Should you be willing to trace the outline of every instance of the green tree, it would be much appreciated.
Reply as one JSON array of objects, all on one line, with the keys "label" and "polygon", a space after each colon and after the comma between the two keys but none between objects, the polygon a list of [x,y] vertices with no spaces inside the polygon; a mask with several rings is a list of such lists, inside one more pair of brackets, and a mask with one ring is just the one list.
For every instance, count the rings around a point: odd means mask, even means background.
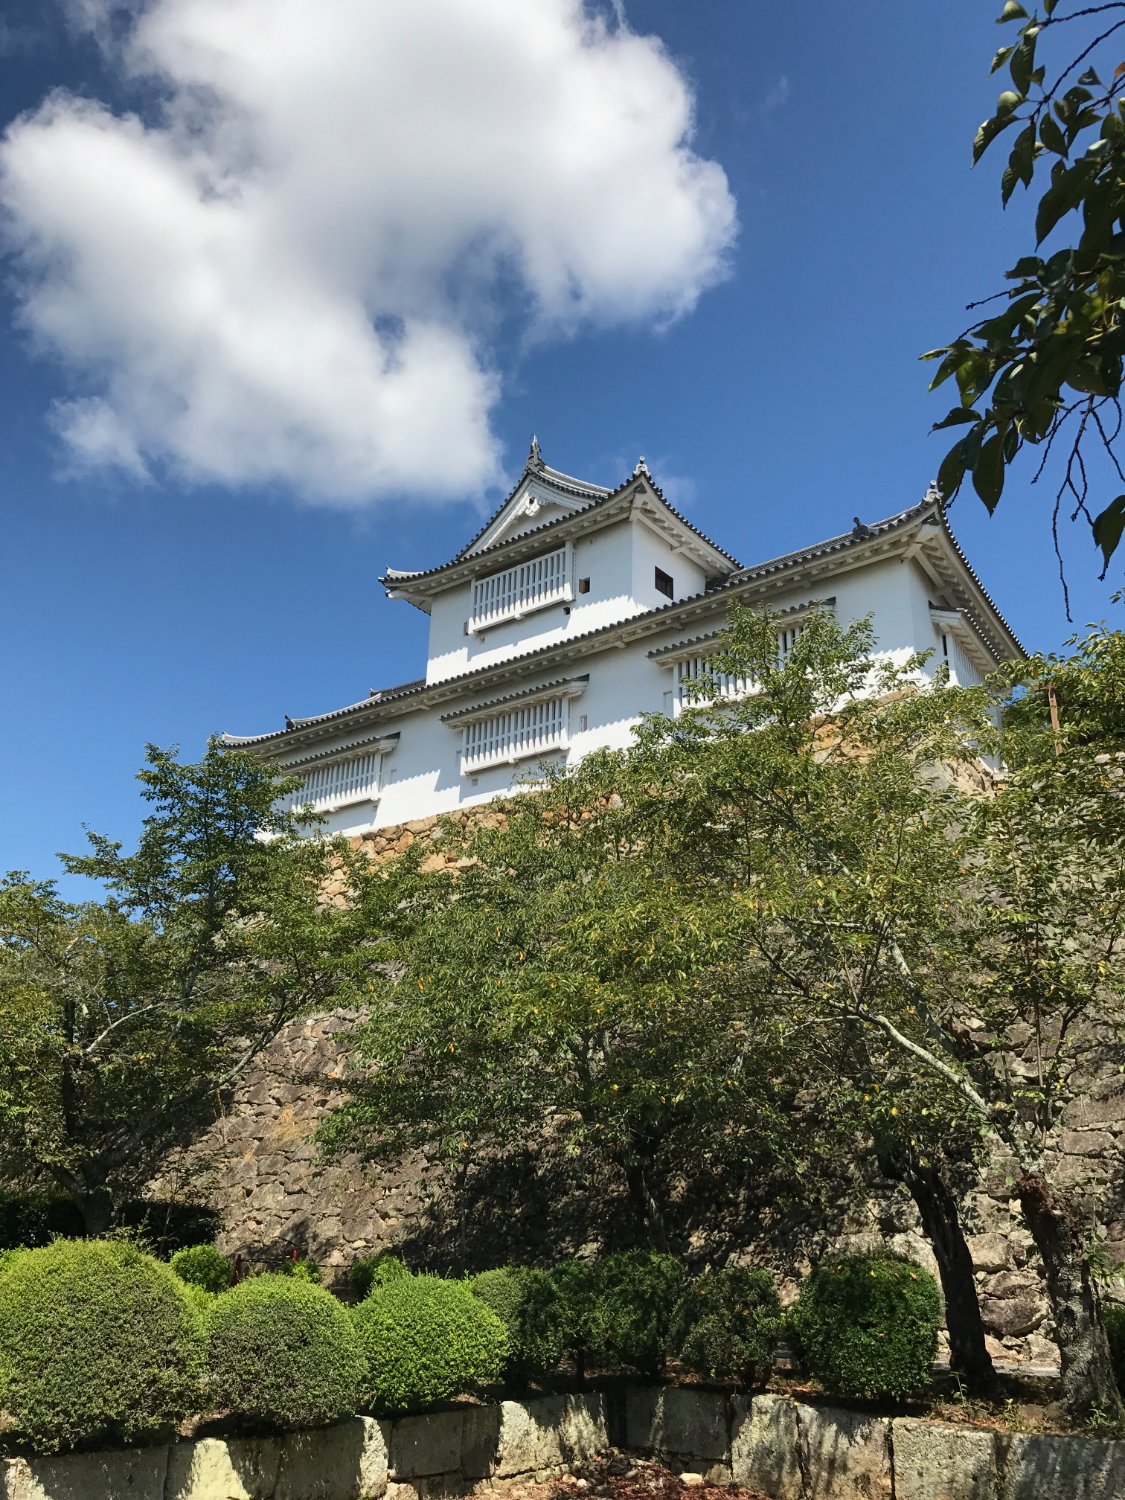
[{"label": "green tree", "polygon": [[[1121,937],[1125,918],[1120,779],[1081,735],[991,787],[976,759],[976,746],[987,743],[992,705],[986,690],[911,689],[918,662],[899,668],[873,660],[865,626],[843,631],[825,616],[808,624],[783,662],[777,659],[775,621],[738,614],[719,671],[754,682],[756,691],[718,711],[705,702],[673,721],[653,720],[622,767],[681,869],[685,901],[714,904],[714,924],[729,933],[731,975],[758,1008],[764,971],[774,1009],[790,1011],[795,1025],[835,1027],[844,1069],[868,1049],[867,1077],[884,1081],[867,1089],[861,1067],[850,1082],[866,1096],[855,1121],[890,1139],[889,1162],[907,1148],[915,1163],[937,1170],[985,1138],[1007,1154],[1026,1222],[1042,1258],[1060,1344],[1064,1395],[1075,1415],[1122,1415],[1087,1259],[1087,1219],[1080,1200],[1058,1176],[1054,1151],[1067,1110],[1119,1056],[1123,1027]],[[928,1208],[938,1213],[965,1269],[953,1193]],[[958,1272],[930,1231],[947,1292]],[[1091,696],[1116,701],[1116,689]]]},{"label": "green tree", "polygon": [[337,842],[301,839],[283,799],[296,787],[247,754],[224,752],[213,743],[197,764],[180,764],[173,754],[150,747],[140,781],[152,807],[134,852],[95,834],[88,855],[63,858],[69,871],[99,880],[108,892],[102,901],[67,903],[52,885],[16,871],[0,882],[0,1164],[7,1180],[46,1187],[76,1204],[90,1233],[104,1231],[122,1200],[141,1191],[168,1149],[210,1116],[219,1097],[293,1016],[331,1003],[344,980],[381,961],[381,934],[398,898],[365,861]]},{"label": "green tree", "polygon": [[563,774],[512,806],[506,827],[483,830],[455,869],[433,875],[408,937],[398,946],[399,967],[360,996],[369,1014],[356,1036],[356,1058],[341,1104],[320,1132],[327,1149],[380,1159],[420,1145],[436,1146],[455,1171],[484,1152],[534,1147],[550,1137],[569,1155],[599,1162],[620,1177],[632,1206],[638,1236],[661,1249],[667,1242],[667,1192],[675,1172],[733,1157],[763,1174],[776,1173],[778,1198],[818,1179],[811,1165],[829,1146],[793,1108],[802,1080],[782,1067],[779,1036],[765,1017],[749,1042],[733,995],[710,982],[720,939],[683,899],[673,870],[654,848],[637,857],[633,819],[620,816],[597,759],[575,781]]},{"label": "green tree", "polygon": [[[1006,0],[998,19],[1013,28],[1015,37],[996,52],[993,73],[1006,66],[1010,85],[999,94],[995,113],[980,125],[973,148],[974,163],[1003,135],[1011,143],[1000,192],[1005,206],[1018,185],[1038,191],[1034,249],[1005,273],[1009,287],[972,308],[997,304],[950,343],[922,357],[940,361],[931,389],[955,377],[961,401],[937,427],[965,427],[940,466],[938,484],[947,499],[955,496],[966,475],[990,513],[1001,500],[1007,469],[1027,445],[1042,449],[1037,480],[1054,452],[1060,460],[1052,523],[1057,554],[1059,518],[1065,510],[1088,523],[1107,569],[1125,528],[1125,477],[1120,460],[1121,390],[1125,338],[1125,68],[1120,65],[1125,12],[1119,0],[1084,5],[1043,0],[1043,14],[1029,12],[1016,0]],[[1090,469],[1100,451],[1104,470],[1118,481],[1123,493],[1091,493]],[[1048,253],[1040,248],[1056,231],[1063,244]]]}]

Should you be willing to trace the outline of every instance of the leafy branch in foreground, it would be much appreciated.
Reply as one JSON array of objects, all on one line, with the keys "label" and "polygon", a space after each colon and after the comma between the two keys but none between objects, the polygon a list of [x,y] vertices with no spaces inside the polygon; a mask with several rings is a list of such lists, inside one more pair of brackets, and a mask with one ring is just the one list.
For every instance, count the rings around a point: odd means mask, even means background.
[{"label": "leafy branch in foreground", "polygon": [[[1000,308],[973,323],[949,344],[921,356],[940,362],[930,390],[954,377],[961,400],[934,429],[965,428],[941,462],[937,484],[948,500],[956,496],[967,474],[990,514],[1001,500],[1007,470],[1026,445],[1042,449],[1033,484],[1044,474],[1053,455],[1060,461],[1052,517],[1052,534],[1065,596],[1066,584],[1059,548],[1059,522],[1064,512],[1087,523],[1103,560],[1103,579],[1125,530],[1125,475],[1120,458],[1125,286],[1125,64],[1119,61],[1125,28],[1124,0],[1109,0],[1063,13],[1058,0],[1044,0],[1044,16],[1030,15],[1017,0],[1006,0],[998,22],[1018,24],[1017,39],[996,51],[993,72],[1007,65],[1011,86],[1000,93],[994,114],[979,127],[973,147],[974,164],[1005,132],[1016,131],[1000,186],[1005,206],[1019,183],[1027,190],[1049,175],[1035,212],[1035,253],[1021,257],[1004,277],[1012,285],[970,308],[998,302]],[[1091,450],[1099,452],[1122,488],[1120,494],[1095,497]],[[1046,256],[1039,248],[1060,225],[1070,242]],[[1043,59],[1057,39],[1066,55],[1051,66]],[[1073,22],[1080,32],[1068,49]]]}]

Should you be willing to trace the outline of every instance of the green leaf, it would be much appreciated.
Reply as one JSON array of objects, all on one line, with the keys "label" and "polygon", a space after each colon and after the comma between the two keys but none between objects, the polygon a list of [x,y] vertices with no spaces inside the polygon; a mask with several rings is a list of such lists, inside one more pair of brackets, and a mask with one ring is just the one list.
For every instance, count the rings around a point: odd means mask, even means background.
[{"label": "green leaf", "polygon": [[1044,147],[1058,155],[1065,157],[1068,151],[1068,146],[1062,131],[1051,115],[1045,113],[1040,120],[1040,139]]},{"label": "green leaf", "polygon": [[1039,257],[1027,256],[1020,259],[1012,269],[1005,273],[1007,279],[1022,279],[1037,278],[1041,273],[1044,264]]},{"label": "green leaf", "polygon": [[1081,201],[1091,180],[1092,170],[1090,162],[1083,160],[1061,174],[1043,196],[1038,206],[1035,227],[1037,243],[1041,243],[1064,215],[1076,208]]},{"label": "green leaf", "polygon": [[1004,62],[1016,49],[1015,43],[999,48],[995,55],[991,65],[990,72],[994,73],[1002,66]]},{"label": "green leaf", "polygon": [[1024,94],[1012,90],[1005,90],[998,96],[997,105],[997,115],[1009,115],[1024,102]]},{"label": "green leaf", "polygon": [[980,415],[973,409],[959,406],[952,409],[942,421],[934,424],[931,430],[935,431],[959,425],[963,425],[981,420]]},{"label": "green leaf", "polygon": [[997,24],[1003,24],[1018,19],[1027,19],[1028,13],[1017,0],[1006,0],[1002,11],[997,20]]},{"label": "green leaf", "polygon": [[951,500],[962,484],[967,463],[963,445],[964,440],[961,440],[950,449],[940,465],[937,477],[937,487],[945,500]]},{"label": "green leaf", "polygon": [[1014,52],[1010,65],[1010,74],[1016,89],[1020,91],[1021,95],[1026,96],[1031,84],[1035,53],[1035,36],[1026,36]]},{"label": "green leaf", "polygon": [[1095,544],[1101,548],[1106,567],[1107,567],[1125,531],[1125,493],[1115,498],[1093,521],[1092,528]]},{"label": "green leaf", "polygon": [[973,146],[973,164],[977,162],[994,139],[1004,130],[1015,121],[1011,114],[994,116],[982,122],[975,136]]},{"label": "green leaf", "polygon": [[1005,468],[1002,439],[1000,433],[995,433],[982,447],[972,472],[974,488],[991,515],[1002,495]]}]

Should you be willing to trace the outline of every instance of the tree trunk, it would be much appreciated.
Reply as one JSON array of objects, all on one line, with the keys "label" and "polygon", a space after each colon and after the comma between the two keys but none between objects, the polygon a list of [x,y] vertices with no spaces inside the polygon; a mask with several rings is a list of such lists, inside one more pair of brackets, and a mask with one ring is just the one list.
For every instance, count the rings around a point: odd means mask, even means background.
[{"label": "tree trunk", "polygon": [[103,1237],[112,1225],[114,1214],[114,1207],[111,1194],[104,1185],[75,1193],[74,1198],[75,1205],[82,1216],[86,1238],[94,1238]]},{"label": "tree trunk", "polygon": [[1125,1408],[1115,1380],[1098,1298],[1084,1254],[1085,1227],[1080,1209],[1070,1194],[1057,1192],[1039,1174],[1027,1173],[1016,1182],[1016,1191],[1028,1227],[1042,1259],[1060,1353],[1062,1396],[1071,1418],[1083,1422],[1095,1415],[1116,1425],[1125,1421]]},{"label": "tree trunk", "polygon": [[648,1247],[663,1252],[669,1248],[663,1210],[651,1188],[647,1167],[639,1156],[632,1155],[621,1164],[629,1196]]},{"label": "tree trunk", "polygon": [[972,1257],[960,1221],[958,1199],[938,1167],[920,1162],[911,1150],[889,1141],[876,1147],[880,1165],[887,1174],[907,1187],[917,1207],[923,1230],[932,1247],[937,1262],[944,1300],[952,1369],[976,1392],[987,1392],[996,1386],[996,1374],[987,1347],[975,1282]]}]

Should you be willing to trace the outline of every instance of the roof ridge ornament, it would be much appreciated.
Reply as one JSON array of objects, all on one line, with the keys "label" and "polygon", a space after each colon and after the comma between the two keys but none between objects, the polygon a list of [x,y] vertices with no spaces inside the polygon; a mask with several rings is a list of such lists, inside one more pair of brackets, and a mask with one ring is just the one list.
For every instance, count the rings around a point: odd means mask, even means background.
[{"label": "roof ridge ornament", "polygon": [[541,469],[545,466],[537,436],[533,434],[531,441],[528,457],[526,463],[526,467],[532,467]]},{"label": "roof ridge ornament", "polygon": [[633,472],[634,476],[642,476],[651,477],[644,455],[640,455],[638,459]]}]

